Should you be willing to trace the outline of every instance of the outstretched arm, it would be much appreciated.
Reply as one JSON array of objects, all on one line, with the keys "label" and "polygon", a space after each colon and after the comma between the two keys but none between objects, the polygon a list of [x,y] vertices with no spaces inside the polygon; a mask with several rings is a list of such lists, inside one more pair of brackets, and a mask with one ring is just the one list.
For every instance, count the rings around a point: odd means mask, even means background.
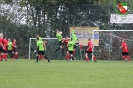
[{"label": "outstretched arm", "polygon": [[59,31],[60,30],[56,29],[56,33],[59,33]]},{"label": "outstretched arm", "polygon": [[46,45],[44,41],[43,46],[46,51]]}]

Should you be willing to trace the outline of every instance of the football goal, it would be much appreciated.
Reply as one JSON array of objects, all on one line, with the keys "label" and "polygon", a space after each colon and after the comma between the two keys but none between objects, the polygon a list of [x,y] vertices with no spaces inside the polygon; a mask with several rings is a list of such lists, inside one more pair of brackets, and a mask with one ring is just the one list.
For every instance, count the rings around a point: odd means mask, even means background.
[{"label": "football goal", "polygon": [[[93,51],[95,55],[96,57],[97,55],[97,59],[108,60],[120,60],[122,59],[123,61],[122,56],[122,52],[121,45],[122,39],[126,39],[125,40],[127,43],[129,52],[129,56],[131,57],[133,56],[132,52],[133,54],[133,30],[93,30],[92,37],[92,42],[95,43],[95,42],[98,43],[95,47],[94,45]],[[95,41],[95,39],[98,39],[98,41]],[[94,36],[97,34],[99,36]]]},{"label": "football goal", "polygon": [[[59,49],[59,46],[57,38],[42,38],[43,41],[47,41],[46,45],[46,49],[47,49],[45,52],[46,56],[52,60],[59,60],[57,59],[61,60],[64,60],[65,58],[66,57],[62,55],[61,50],[55,53],[55,51],[58,47]],[[36,48],[36,38],[30,38],[29,41],[29,49],[28,58],[31,59],[35,59],[35,55],[34,51]],[[79,45],[76,49],[76,56],[75,54],[77,61],[78,59],[80,60],[83,58],[80,56],[84,56],[80,54],[83,54],[80,52]],[[65,55],[66,54],[66,50],[67,50],[65,46],[64,51]]]}]

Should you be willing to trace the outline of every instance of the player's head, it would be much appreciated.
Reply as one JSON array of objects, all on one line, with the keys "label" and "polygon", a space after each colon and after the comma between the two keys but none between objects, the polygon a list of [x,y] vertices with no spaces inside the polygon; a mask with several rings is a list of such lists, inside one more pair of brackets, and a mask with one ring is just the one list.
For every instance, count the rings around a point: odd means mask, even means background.
[{"label": "player's head", "polygon": [[16,42],[16,39],[13,39],[13,42]]},{"label": "player's head", "polygon": [[36,34],[36,37],[39,37],[39,34]]},{"label": "player's head", "polygon": [[125,39],[122,39],[122,42],[125,42]]},{"label": "player's head", "polygon": [[3,38],[3,33],[0,33],[0,38]]},{"label": "player's head", "polygon": [[10,38],[8,38],[9,43],[10,42]]},{"label": "player's head", "polygon": [[66,36],[65,39],[68,39],[68,36]]},{"label": "player's head", "polygon": [[45,40],[44,43],[48,43],[48,40]]},{"label": "player's head", "polygon": [[57,28],[56,30],[57,34],[59,31]]},{"label": "player's head", "polygon": [[121,1],[117,0],[117,3],[121,3],[119,2]]},{"label": "player's head", "polygon": [[90,37],[88,40],[89,41],[91,41]]},{"label": "player's head", "polygon": [[5,37],[4,35],[3,39],[7,39],[6,35]]}]

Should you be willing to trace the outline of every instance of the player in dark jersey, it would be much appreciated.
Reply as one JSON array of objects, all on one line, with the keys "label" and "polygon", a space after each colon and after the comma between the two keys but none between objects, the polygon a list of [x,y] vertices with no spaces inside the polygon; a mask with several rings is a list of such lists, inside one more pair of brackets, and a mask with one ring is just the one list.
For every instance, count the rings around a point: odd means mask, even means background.
[{"label": "player in dark jersey", "polygon": [[126,61],[130,62],[130,57],[128,55],[128,47],[126,42],[123,38],[121,45],[122,51],[122,58]]},{"label": "player in dark jersey", "polygon": [[8,58],[8,48],[7,50],[8,46],[8,42],[6,37],[3,37],[4,47],[4,52],[3,57],[5,60],[6,62]]},{"label": "player in dark jersey", "polygon": [[3,38],[3,34],[1,32],[0,35],[0,61],[2,61],[4,50]]},{"label": "player in dark jersey", "polygon": [[88,41],[88,46],[86,54],[86,60],[88,63],[89,59],[92,59],[93,57],[94,62],[96,62],[96,58],[93,53],[92,50],[93,52],[93,44],[89,38]]},{"label": "player in dark jersey", "polygon": [[18,60],[18,54],[16,42],[16,39],[13,39],[12,46],[12,60],[13,58],[17,60]]},{"label": "player in dark jersey", "polygon": [[67,50],[68,40],[69,42],[69,40],[67,36],[66,36],[65,40],[64,38],[62,42],[64,46],[64,48],[65,46]]},{"label": "player in dark jersey", "polygon": [[66,60],[69,60],[70,56],[69,52],[68,51],[68,44],[69,40],[67,36],[66,36],[65,40],[64,38],[62,42],[64,43],[64,47],[66,50]]}]

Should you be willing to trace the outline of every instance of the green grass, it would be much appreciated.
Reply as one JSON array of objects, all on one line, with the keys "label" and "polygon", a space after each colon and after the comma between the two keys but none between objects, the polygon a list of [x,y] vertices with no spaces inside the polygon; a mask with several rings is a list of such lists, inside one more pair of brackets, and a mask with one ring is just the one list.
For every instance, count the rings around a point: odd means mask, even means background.
[{"label": "green grass", "polygon": [[133,62],[129,63],[122,61],[99,61],[95,63],[96,62],[89,61],[91,62],[79,61],[74,62],[72,61],[68,62],[64,60],[51,60],[51,62],[49,64],[45,59],[44,61],[40,61],[37,63],[35,63],[35,60],[26,60],[23,59],[19,60],[13,60],[15,61],[8,60],[7,62],[5,61],[0,62],[0,88],[133,88]]}]

